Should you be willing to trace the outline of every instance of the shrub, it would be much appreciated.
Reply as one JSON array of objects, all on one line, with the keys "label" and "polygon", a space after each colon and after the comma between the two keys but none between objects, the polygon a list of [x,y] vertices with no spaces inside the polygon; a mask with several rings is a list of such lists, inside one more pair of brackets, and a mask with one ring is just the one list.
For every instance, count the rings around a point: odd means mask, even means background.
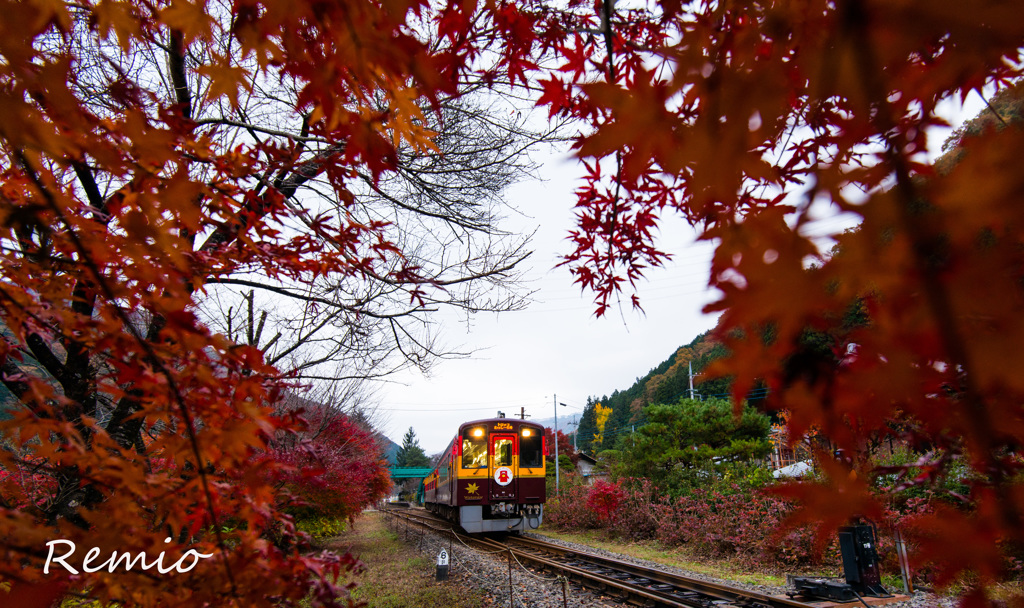
[{"label": "shrub", "polygon": [[337,416],[326,423],[322,432],[314,437],[300,437],[301,441],[295,443],[277,441],[271,454],[277,461],[288,465],[288,471],[278,477],[290,497],[290,502],[281,506],[285,511],[299,519],[321,518],[352,519],[365,507],[385,497],[391,484],[386,462],[381,458],[381,450],[369,431],[345,416]]},{"label": "shrub", "polygon": [[[601,529],[607,536],[631,541],[655,540],[666,546],[686,545],[692,554],[714,559],[729,558],[747,567],[776,572],[818,570],[840,566],[837,537],[828,538],[822,551],[815,547],[815,529],[810,525],[795,527],[782,525],[796,508],[792,499],[763,492],[772,483],[767,472],[756,467],[734,466],[725,474],[681,495],[672,495],[645,478],[623,478],[614,483],[600,480],[592,486],[577,485],[563,486],[561,499],[550,500],[546,512],[545,524],[566,531]],[[877,546],[883,572],[899,572],[893,530],[897,527],[904,531],[912,550],[915,536],[928,531],[918,530],[920,520],[943,501],[930,493],[917,491],[910,493],[894,493],[885,497],[885,520],[877,522]],[[930,571],[917,571],[918,577],[929,578]],[[1010,562],[1008,568],[1019,567],[1018,562]]]},{"label": "shrub", "polygon": [[626,495],[625,491],[617,484],[598,479],[590,488],[586,500],[586,506],[596,514],[599,522],[607,524],[614,520],[618,513],[620,506]]},{"label": "shrub", "polygon": [[566,531],[593,529],[601,526],[595,513],[587,507],[587,499],[589,492],[589,487],[584,485],[572,485],[563,489],[560,496],[548,499],[545,509],[544,521],[547,526]]},{"label": "shrub", "polygon": [[298,530],[307,534],[315,540],[321,540],[336,536],[345,531],[346,527],[344,520],[325,516],[310,516],[312,517],[303,518],[296,521],[296,526]]},{"label": "shrub", "polygon": [[658,488],[649,480],[643,478],[623,480],[624,488],[624,495],[620,501],[618,510],[608,528],[609,535],[632,541],[649,540],[658,538],[659,521],[663,515],[657,492]]},{"label": "shrub", "polygon": [[751,567],[776,571],[820,565],[825,557],[834,561],[835,548],[823,555],[815,555],[811,528],[782,529],[781,523],[794,507],[785,499],[764,494],[749,483],[719,484],[676,497],[668,496],[648,479],[623,479],[618,483],[599,481],[592,486],[571,488],[558,500],[549,503],[546,519],[547,524],[563,530],[603,529],[611,537],[632,541],[655,540],[667,546],[687,545],[695,555],[711,558],[729,558]]}]

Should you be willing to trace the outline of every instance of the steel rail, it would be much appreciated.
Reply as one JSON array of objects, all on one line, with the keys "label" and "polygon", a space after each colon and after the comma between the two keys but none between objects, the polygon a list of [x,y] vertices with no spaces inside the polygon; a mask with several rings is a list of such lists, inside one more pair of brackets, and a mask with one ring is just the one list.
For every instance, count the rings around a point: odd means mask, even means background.
[{"label": "steel rail", "polygon": [[565,574],[585,585],[589,582],[595,587],[603,591],[613,590],[618,592],[621,600],[638,599],[646,606],[663,606],[669,608],[683,608],[706,607],[708,603],[694,603],[666,597],[657,592],[628,581],[615,578],[606,572],[599,572],[577,567],[520,550],[516,551],[510,545],[489,539],[474,539],[479,543],[491,548],[499,548],[527,561],[554,571]]},{"label": "steel rail", "polygon": [[[780,596],[774,596],[698,579],[604,556],[586,553],[542,540],[523,537],[509,538],[510,542],[557,555],[562,559],[588,562],[596,566],[624,572],[634,577],[646,579],[662,585],[667,585],[690,592],[696,592],[700,594],[743,606],[763,606],[771,608],[808,608],[813,605]],[[664,591],[668,598],[677,592]]]},{"label": "steel rail", "polygon": [[[779,596],[773,596],[692,578],[611,558],[571,549],[549,542],[527,537],[508,537],[505,542],[478,536],[469,536],[455,532],[463,542],[480,546],[494,552],[504,552],[545,569],[562,573],[586,586],[614,593],[624,600],[648,606],[661,606],[673,608],[701,608],[733,606],[747,608],[812,608],[814,605]],[[437,531],[454,531],[449,522],[415,510],[400,510],[390,509],[389,512]],[[439,528],[433,524],[440,524],[445,527]]]}]

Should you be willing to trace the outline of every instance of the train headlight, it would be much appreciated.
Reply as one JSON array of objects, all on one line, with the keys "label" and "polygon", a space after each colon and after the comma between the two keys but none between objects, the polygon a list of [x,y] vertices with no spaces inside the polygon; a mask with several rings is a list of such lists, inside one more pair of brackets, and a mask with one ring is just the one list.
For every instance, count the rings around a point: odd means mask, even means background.
[{"label": "train headlight", "polygon": [[482,437],[484,434],[484,429],[480,427],[477,427],[471,431],[472,436],[478,438]]},{"label": "train headlight", "polygon": [[531,436],[532,432],[530,429],[526,428],[525,427],[522,431],[522,435],[523,437],[527,437]]}]

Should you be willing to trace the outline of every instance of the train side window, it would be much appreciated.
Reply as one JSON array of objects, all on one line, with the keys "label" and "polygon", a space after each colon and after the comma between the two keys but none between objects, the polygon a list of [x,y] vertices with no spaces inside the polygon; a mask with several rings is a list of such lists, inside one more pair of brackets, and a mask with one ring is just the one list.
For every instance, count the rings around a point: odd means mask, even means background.
[{"label": "train side window", "polygon": [[537,468],[541,467],[543,463],[542,446],[542,435],[538,432],[528,429],[524,429],[520,441],[520,467]]},{"label": "train side window", "polygon": [[[463,438],[462,463],[462,468],[487,468],[487,454],[486,435],[481,432],[478,436],[472,431]],[[480,429],[474,429],[475,432]]]},{"label": "train side window", "polygon": [[494,442],[494,446],[495,466],[512,466],[513,439],[502,439],[496,439]]}]

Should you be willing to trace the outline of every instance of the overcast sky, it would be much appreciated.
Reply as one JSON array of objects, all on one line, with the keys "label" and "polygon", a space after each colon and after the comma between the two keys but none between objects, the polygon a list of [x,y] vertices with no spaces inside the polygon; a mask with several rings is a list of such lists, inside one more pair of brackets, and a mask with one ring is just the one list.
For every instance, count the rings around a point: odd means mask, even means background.
[{"label": "overcast sky", "polygon": [[[438,361],[427,378],[417,372],[400,373],[378,391],[384,433],[398,444],[410,426],[415,430],[421,446],[430,455],[444,450],[462,422],[495,416],[499,410],[516,417],[522,407],[532,419],[548,419],[554,415],[554,400],[567,405],[558,411],[560,425],[580,416],[588,396],[601,396],[629,388],[635,380],[666,359],[678,348],[715,325],[717,317],[701,313],[704,305],[715,299],[715,292],[706,289],[712,244],[696,241],[696,233],[675,216],[663,220],[659,245],[674,256],[663,268],[650,270],[639,292],[646,315],[632,311],[628,305],[596,320],[591,294],[582,294],[566,268],[556,268],[560,256],[569,252],[568,231],[574,227],[574,193],[580,173],[575,162],[565,154],[547,153],[534,156],[542,162],[541,179],[521,183],[508,191],[508,201],[523,215],[510,217],[505,229],[538,230],[531,246],[535,253],[528,262],[528,287],[535,290],[534,301],[525,312],[475,315],[468,324],[454,315],[440,316],[442,342],[455,349],[476,351],[471,359]],[[964,111],[952,103],[945,109],[949,117],[974,116],[982,106],[981,98],[972,94]],[[819,222],[816,231],[841,230],[850,220],[831,216]],[[937,152],[950,130],[941,130],[929,136],[929,147]]]}]

